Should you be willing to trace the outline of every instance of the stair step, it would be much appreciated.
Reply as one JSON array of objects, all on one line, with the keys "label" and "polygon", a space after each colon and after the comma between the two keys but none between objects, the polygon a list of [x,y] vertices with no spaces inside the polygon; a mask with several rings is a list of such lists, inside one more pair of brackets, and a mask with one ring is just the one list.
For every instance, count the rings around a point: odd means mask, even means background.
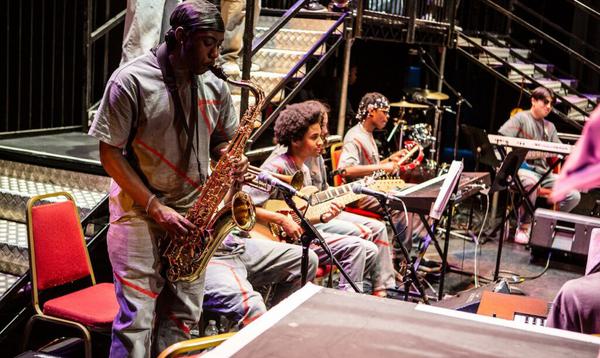
[{"label": "stair step", "polygon": [[[110,186],[110,177],[102,176],[40,166],[10,161],[4,160],[0,160],[0,176],[27,180],[35,182],[53,184],[60,184],[64,186],[95,191],[103,191],[107,192]],[[0,186],[1,189],[5,186]]]},{"label": "stair step", "polygon": [[[458,37],[457,46],[460,47],[474,47],[471,43],[461,37]],[[482,38],[476,37],[466,36],[467,38],[476,44],[480,46],[482,46]]]},{"label": "stair step", "polygon": [[564,84],[576,89],[578,84],[578,80],[573,78],[559,78],[559,82],[560,81]]},{"label": "stair step", "polygon": [[582,95],[592,101],[597,103],[600,102],[600,94],[591,94],[587,93],[589,94],[584,94]]},{"label": "stair step", "polygon": [[[80,210],[80,215],[83,217],[105,197],[107,192],[93,191],[55,184],[51,184],[4,176],[0,176],[0,218],[10,220],[26,223],[26,209],[28,200],[35,195],[64,191],[68,192],[74,196],[77,205]],[[48,198],[47,202],[62,200],[59,198]]]},{"label": "stair step", "polygon": [[562,95],[566,94],[566,93],[562,88],[562,83],[561,81],[544,78],[537,80],[540,84],[541,85],[547,88],[552,91]]},{"label": "stair step", "polygon": [[[509,48],[492,46],[484,46],[484,50],[485,49],[495,55],[505,60],[506,60],[510,57],[510,52]],[[480,58],[489,56],[485,52]],[[492,60],[496,60],[494,58],[490,56],[491,61]]]},{"label": "stair step", "polygon": [[553,73],[554,69],[554,65],[553,64],[543,63],[535,63],[536,66],[543,69],[547,72],[549,73]]},{"label": "stair step", "polygon": [[19,276],[11,275],[13,274],[4,273],[0,272],[0,298],[9,289],[19,278]]},{"label": "stair step", "polygon": [[[527,49],[525,49],[515,48],[511,48],[510,50],[515,53],[516,53],[522,57],[528,59],[531,53],[531,51]],[[510,55],[512,56],[510,57],[514,57],[514,60],[521,60],[515,56]]]},{"label": "stair step", "polygon": [[588,110],[588,102],[589,104],[588,98],[570,94],[570,95],[563,96],[564,99],[572,104],[585,111]]},{"label": "stair step", "polygon": [[[535,72],[535,68],[533,64],[521,63],[510,63],[511,66],[520,71],[526,75],[533,77]],[[516,82],[521,82],[523,77],[522,76],[522,75],[515,71],[511,69],[509,72],[508,76],[509,80]]]},{"label": "stair step", "polygon": [[[260,66],[261,70],[270,72],[287,74],[297,63],[301,61],[306,52],[280,49],[261,49],[253,58],[253,62]],[[305,72],[305,68],[300,70]]]},{"label": "stair step", "polygon": [[[276,49],[280,49],[305,52],[314,46],[323,35],[323,31],[319,31],[295,29],[287,29],[283,28],[265,45],[265,48]],[[255,33],[257,38],[263,35],[269,28],[263,27],[257,27]],[[315,53],[320,54],[324,50],[324,46],[320,49]]]},{"label": "stair step", "polygon": [[[297,17],[292,19],[283,27],[286,29],[293,29],[308,30],[324,32],[328,31],[335,22],[335,20],[320,19],[302,18]],[[281,17],[269,16],[261,16],[257,27],[262,27],[269,28],[278,21]]]},{"label": "stair step", "polygon": [[[564,99],[577,107],[582,110],[587,112],[587,111],[591,110],[588,98],[584,97],[577,96],[577,95],[570,94],[563,96]],[[587,120],[588,116],[585,116],[581,113],[575,109],[569,108],[568,117],[574,120],[579,121],[583,121]]]},{"label": "stair step", "polygon": [[[257,84],[266,94],[271,92],[285,76],[285,74],[270,72],[259,71],[251,73],[251,81]],[[242,89],[238,86],[229,85],[232,94],[240,94]],[[236,80],[240,80],[240,75],[231,76],[232,79]]]},{"label": "stair step", "polygon": [[27,228],[26,224],[0,219],[0,272],[7,273],[19,276],[25,274],[29,269],[28,247],[27,232]]}]

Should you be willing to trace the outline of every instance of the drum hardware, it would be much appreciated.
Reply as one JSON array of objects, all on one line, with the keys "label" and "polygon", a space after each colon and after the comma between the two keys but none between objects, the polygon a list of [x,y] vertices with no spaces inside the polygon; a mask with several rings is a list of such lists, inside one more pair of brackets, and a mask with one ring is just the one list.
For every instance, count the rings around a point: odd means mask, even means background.
[{"label": "drum hardware", "polygon": [[408,93],[411,93],[413,99],[418,102],[422,102],[422,99],[431,100],[441,101],[449,99],[449,95],[442,92],[437,92],[431,91],[427,88],[423,89],[419,88],[409,88],[404,90]]},{"label": "drum hardware", "polygon": [[418,109],[425,109],[429,108],[429,106],[424,104],[414,103],[409,102],[403,99],[402,101],[393,103],[390,103],[391,108],[392,107],[406,108],[413,109],[411,108]]}]

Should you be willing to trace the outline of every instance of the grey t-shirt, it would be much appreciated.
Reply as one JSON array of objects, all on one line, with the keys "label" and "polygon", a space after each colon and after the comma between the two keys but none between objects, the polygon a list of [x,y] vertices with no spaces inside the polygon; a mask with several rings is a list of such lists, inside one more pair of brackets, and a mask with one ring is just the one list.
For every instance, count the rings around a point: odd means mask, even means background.
[{"label": "grey t-shirt", "polygon": [[[131,149],[127,154],[129,161],[150,190],[165,204],[183,213],[193,204],[209,172],[210,150],[219,144],[231,139],[238,126],[238,121],[227,84],[208,71],[198,77],[198,116],[197,135],[194,141],[194,149],[185,154],[188,136],[183,126],[175,121],[173,100],[166,89],[156,55],[150,53],[135,59],[116,70],[109,80],[98,111],[88,134],[103,142],[123,149],[124,153],[129,142]],[[127,215],[137,216],[144,213],[144,208],[139,207],[113,180],[110,191],[111,221]],[[189,81],[178,81],[179,92],[186,118],[190,116],[191,87]]]},{"label": "grey t-shirt", "polygon": [[[312,181],[309,169],[304,163],[301,168],[298,168],[295,163],[287,153],[282,153],[282,154],[271,156],[260,166],[260,169],[269,172],[278,174],[289,175],[295,174],[298,170],[302,171],[304,178],[304,186],[312,185]],[[253,188],[246,186],[242,190],[250,194],[255,205],[260,206],[270,199],[280,199],[282,197],[278,190],[274,190],[269,193]]]},{"label": "grey t-shirt", "polygon": [[346,134],[344,138],[343,147],[339,160],[338,169],[359,165],[365,165],[378,164],[380,161],[378,149],[372,134],[364,129],[360,123],[350,129]]},{"label": "grey t-shirt", "polygon": [[[310,157],[306,160],[304,164],[308,167],[310,174],[312,185],[316,187],[320,190],[326,190],[329,186],[327,182],[327,177],[326,166],[323,158],[320,154],[318,157]],[[265,162],[270,162],[274,157],[278,156],[287,152],[287,146],[277,144],[272,152]]]},{"label": "grey t-shirt", "polygon": [[[557,131],[554,124],[545,119],[541,120],[534,119],[529,110],[518,113],[505,122],[498,131],[498,133],[505,136],[522,138],[535,140],[546,141],[561,143],[558,137]],[[541,174],[545,173],[549,168],[545,159],[533,159],[527,160],[527,164],[531,166],[537,172]]]}]

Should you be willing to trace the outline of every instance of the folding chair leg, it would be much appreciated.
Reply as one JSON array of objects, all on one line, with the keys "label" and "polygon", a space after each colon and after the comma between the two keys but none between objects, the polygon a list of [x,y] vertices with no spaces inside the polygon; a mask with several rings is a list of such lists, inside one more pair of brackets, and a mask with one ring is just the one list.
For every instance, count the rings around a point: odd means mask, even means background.
[{"label": "folding chair leg", "polygon": [[36,314],[30,318],[26,326],[24,334],[23,342],[21,347],[23,352],[27,348],[27,344],[32,330],[34,321],[39,320],[50,322],[56,324],[68,326],[78,329],[82,334],[84,340],[85,356],[87,358],[92,358],[92,348],[91,335],[89,331],[86,327],[79,323],[65,320],[53,317]]},{"label": "folding chair leg", "polygon": [[26,325],[22,343],[21,346],[21,351],[23,352],[28,348],[28,344],[30,335],[33,325],[34,321],[38,319],[38,315],[33,315],[28,321]]}]

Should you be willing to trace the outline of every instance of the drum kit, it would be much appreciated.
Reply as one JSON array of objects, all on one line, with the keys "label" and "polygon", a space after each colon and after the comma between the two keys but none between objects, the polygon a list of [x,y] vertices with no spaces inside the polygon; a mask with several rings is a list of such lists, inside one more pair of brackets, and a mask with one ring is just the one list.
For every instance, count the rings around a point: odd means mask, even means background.
[{"label": "drum kit", "polygon": [[[415,102],[410,102],[403,98],[400,102],[389,103],[391,107],[400,108],[399,117],[394,118],[394,125],[387,138],[387,142],[391,143],[397,133],[396,141],[399,148],[402,148],[405,137],[410,140],[417,142],[422,148],[429,148],[430,158],[427,162],[426,166],[434,168],[437,167],[438,133],[441,114],[441,107],[429,101],[442,101],[450,99],[447,94],[440,92],[434,92],[427,89],[415,88],[411,88],[405,90]],[[433,127],[427,123],[416,123],[409,125],[407,118],[416,118],[418,111],[426,111],[433,108],[435,109],[435,114],[433,123]]]}]

